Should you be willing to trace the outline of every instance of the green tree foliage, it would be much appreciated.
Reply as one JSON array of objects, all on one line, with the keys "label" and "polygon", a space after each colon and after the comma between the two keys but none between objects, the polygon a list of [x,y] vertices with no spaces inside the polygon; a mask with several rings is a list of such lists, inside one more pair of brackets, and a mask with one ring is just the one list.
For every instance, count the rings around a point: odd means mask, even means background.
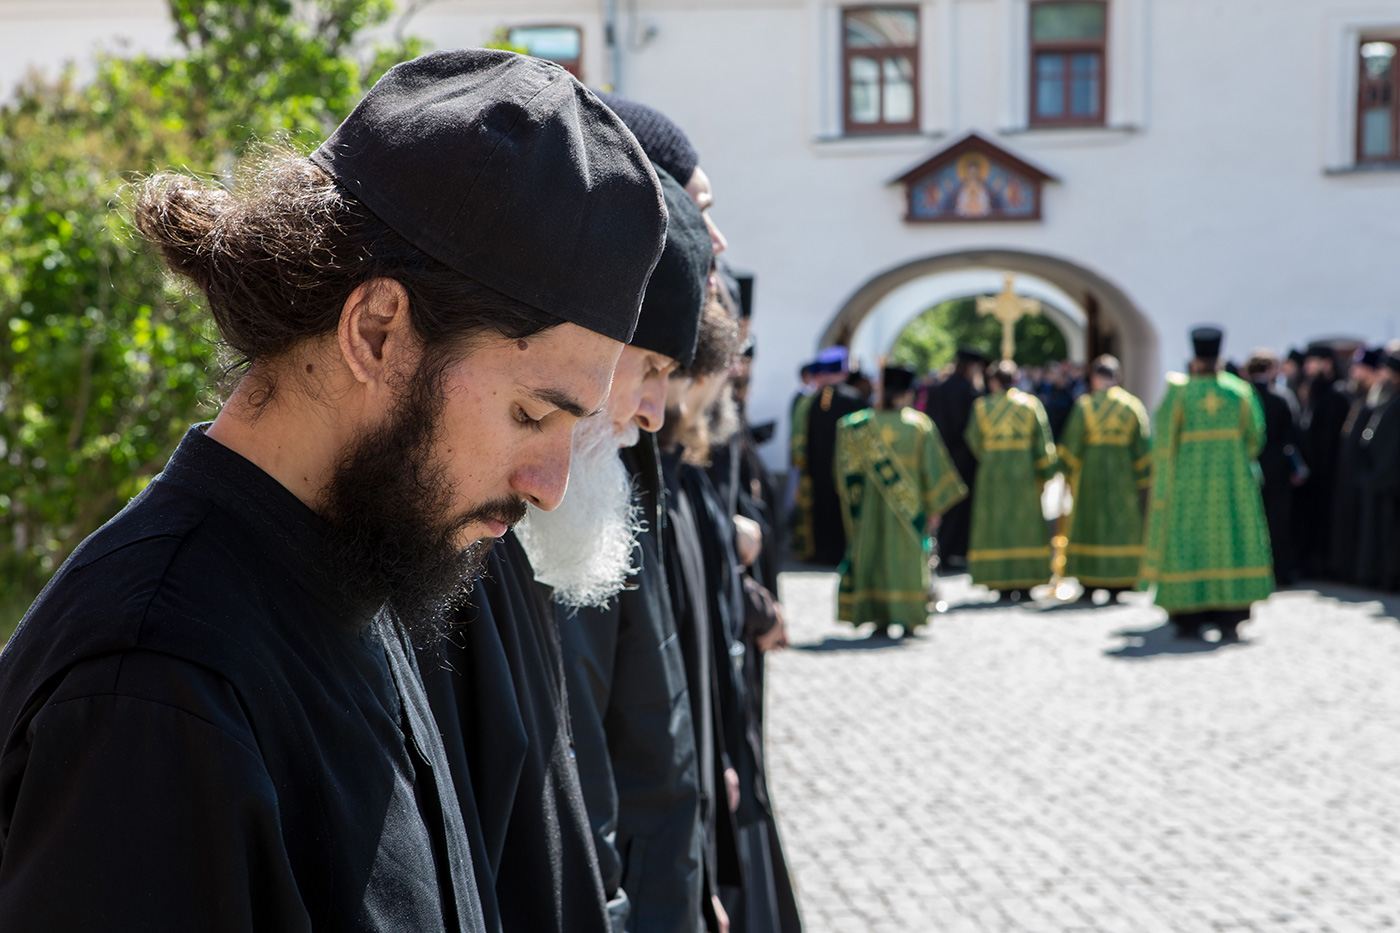
[{"label": "green tree foliage", "polygon": [[81,539],[112,515],[160,469],[189,423],[210,410],[220,366],[202,309],[166,279],[153,257],[137,243],[120,208],[123,187],[140,174],[174,167],[228,180],[234,163],[260,139],[304,146],[333,128],[389,64],[418,53],[416,41],[369,49],[356,40],[364,29],[384,23],[393,9],[389,0],[168,0],[179,53],[169,57],[99,55],[83,81],[73,67],[56,79],[31,74],[0,113],[0,379],[0,605],[23,605]]},{"label": "green tree foliage", "polygon": [[[991,317],[976,314],[976,299],[972,297],[947,301],[925,311],[907,326],[896,341],[890,356],[892,362],[911,367],[921,374],[938,370],[952,360],[959,346],[971,346],[980,349],[991,359],[999,354],[1002,336],[1002,325]],[[1015,326],[1016,362],[1024,366],[1036,366],[1067,359],[1067,346],[1064,334],[1044,314],[1022,317]]]}]

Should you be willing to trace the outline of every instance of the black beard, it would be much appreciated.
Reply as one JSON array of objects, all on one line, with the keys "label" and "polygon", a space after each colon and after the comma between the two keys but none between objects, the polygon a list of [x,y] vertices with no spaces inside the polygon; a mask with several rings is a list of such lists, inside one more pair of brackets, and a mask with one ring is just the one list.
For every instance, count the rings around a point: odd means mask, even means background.
[{"label": "black beard", "polygon": [[317,504],[328,525],[327,537],[333,564],[351,596],[370,606],[385,604],[389,618],[418,647],[428,647],[454,625],[455,609],[465,603],[495,539],[480,540],[464,548],[459,545],[461,529],[477,521],[496,520],[510,526],[525,517],[524,501],[500,500],[453,515],[453,487],[444,464],[433,458],[433,444],[439,433],[445,404],[440,367],[425,365],[415,374],[400,404],[384,424],[368,431],[347,446]]}]

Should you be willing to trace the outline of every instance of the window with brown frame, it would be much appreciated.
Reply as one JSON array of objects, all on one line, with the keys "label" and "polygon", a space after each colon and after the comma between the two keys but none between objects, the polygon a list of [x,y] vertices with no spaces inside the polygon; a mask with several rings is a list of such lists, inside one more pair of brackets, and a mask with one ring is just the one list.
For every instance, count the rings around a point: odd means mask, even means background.
[{"label": "window with brown frame", "polygon": [[533,25],[510,28],[507,32],[508,43],[513,47],[525,49],[531,56],[555,62],[581,80],[581,29],[575,26],[561,25]]},{"label": "window with brown frame", "polygon": [[1400,162],[1400,64],[1397,60],[1400,40],[1362,40],[1359,52],[1359,90],[1357,120],[1357,163]]},{"label": "window with brown frame", "polygon": [[846,134],[918,132],[918,107],[919,13],[916,7],[870,6],[845,8],[842,17],[843,51],[844,124]]},{"label": "window with brown frame", "polygon": [[1105,119],[1106,83],[1106,35],[1107,3],[1078,0],[1037,0],[1030,5],[1030,124],[1036,126],[1069,126],[1102,125]]}]

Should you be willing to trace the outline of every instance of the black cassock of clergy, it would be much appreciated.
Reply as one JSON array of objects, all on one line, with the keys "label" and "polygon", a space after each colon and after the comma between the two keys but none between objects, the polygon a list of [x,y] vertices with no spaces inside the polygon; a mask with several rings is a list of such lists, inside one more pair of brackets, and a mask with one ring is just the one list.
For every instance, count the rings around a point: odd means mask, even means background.
[{"label": "black cassock of clergy", "polygon": [[441,745],[412,659],[397,636],[369,623],[375,609],[349,603],[323,548],[319,519],[270,476],[196,430],[189,432],[164,472],[118,516],[81,546],[40,596],[0,659],[0,930],[269,930],[484,931],[464,828]]},{"label": "black cassock of clergy", "polygon": [[1342,435],[1342,440],[1337,459],[1332,503],[1331,554],[1331,578],[1350,583],[1357,582],[1362,516],[1362,492],[1360,487],[1362,463],[1362,436],[1368,426],[1373,410],[1367,398],[1367,392],[1352,401]]},{"label": "black cassock of clergy", "polygon": [[844,416],[868,407],[868,403],[855,388],[845,384],[823,388],[814,395],[808,417],[807,453],[808,473],[811,480],[811,503],[813,538],[813,564],[835,567],[845,558],[845,533],[833,474],[836,424]]},{"label": "black cassock of clergy", "polygon": [[1391,394],[1388,400],[1376,407],[1363,431],[1361,456],[1360,481],[1362,492],[1362,519],[1360,552],[1358,566],[1358,583],[1391,591],[1400,590],[1400,395]]},{"label": "black cassock of clergy", "polygon": [[1292,478],[1294,471],[1296,402],[1286,390],[1279,390],[1267,382],[1253,382],[1253,386],[1265,417],[1264,441],[1258,460],[1263,478],[1262,495],[1269,534],[1276,583],[1283,586],[1292,580],[1294,568],[1291,532],[1291,516],[1294,493]]},{"label": "black cassock of clergy", "polygon": [[1320,379],[1310,383],[1299,418],[1298,446],[1309,469],[1309,478],[1296,492],[1293,522],[1297,564],[1300,573],[1314,577],[1326,576],[1330,563],[1331,545],[1332,505],[1337,457],[1342,444],[1342,429],[1349,411],[1348,401],[1330,380]]},{"label": "black cassock of clergy", "polygon": [[581,792],[570,729],[556,616],[545,589],[534,581],[527,556],[512,532],[495,544],[470,598],[470,606],[459,611],[459,626],[435,645],[419,653],[418,662],[431,705],[439,723],[464,811],[480,814],[481,838],[474,853],[480,881],[484,865],[504,933],[608,933],[610,923],[590,825]]},{"label": "black cassock of clergy", "polygon": [[637,573],[609,608],[558,612],[579,773],[610,909],[629,915],[627,929],[639,933],[692,933],[701,921],[702,872],[697,759],[684,661],[672,611],[662,551],[663,506],[659,459],[654,435],[643,431],[638,445],[623,451],[622,458],[632,477],[647,528],[638,536]]},{"label": "black cassock of clergy", "polygon": [[943,516],[937,535],[939,553],[942,558],[966,558],[971,524],[971,506],[978,462],[966,442],[964,434],[976,400],[981,394],[967,377],[953,373],[929,390],[926,414],[932,419],[968,491],[968,495]]}]

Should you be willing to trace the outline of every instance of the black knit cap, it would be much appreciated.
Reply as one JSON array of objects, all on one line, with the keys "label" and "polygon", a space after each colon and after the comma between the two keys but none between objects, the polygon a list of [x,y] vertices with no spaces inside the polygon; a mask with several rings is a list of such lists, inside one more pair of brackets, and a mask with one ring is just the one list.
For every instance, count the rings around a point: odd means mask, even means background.
[{"label": "black knit cap", "polygon": [[1220,328],[1208,326],[1194,328],[1190,333],[1194,354],[1198,359],[1214,359],[1218,358],[1223,340],[1224,333]]},{"label": "black knit cap", "polygon": [[616,115],[565,70],[554,64],[508,52],[474,49],[437,52],[395,66],[371,88],[366,97],[310,158],[398,234],[448,267],[526,305],[625,343],[632,336],[645,286],[665,242],[666,208],[652,167],[638,143]]},{"label": "black knit cap", "polygon": [[611,108],[633,133],[652,162],[664,169],[684,187],[690,180],[698,163],[698,155],[686,134],[675,123],[655,109],[613,94],[602,93],[597,96]]},{"label": "black knit cap", "polygon": [[664,168],[656,167],[669,216],[664,249],[647,286],[635,332],[630,342],[634,346],[661,353],[688,367],[694,361],[700,319],[705,299],[707,279],[713,255],[712,244],[704,218],[692,199]]}]

